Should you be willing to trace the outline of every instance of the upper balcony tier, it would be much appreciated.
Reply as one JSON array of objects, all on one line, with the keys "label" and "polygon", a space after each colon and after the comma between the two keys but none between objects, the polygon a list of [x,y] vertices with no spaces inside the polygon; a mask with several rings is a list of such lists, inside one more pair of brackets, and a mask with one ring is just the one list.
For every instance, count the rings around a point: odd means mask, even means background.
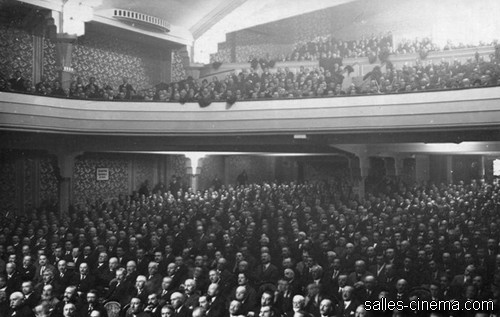
[{"label": "upper balcony tier", "polygon": [[62,133],[67,134],[120,135],[227,135],[280,134],[346,133],[429,131],[500,128],[500,87],[489,87],[446,91],[383,95],[369,95],[323,98],[241,101],[237,102],[230,108],[225,102],[214,102],[208,107],[202,108],[196,103],[181,104],[173,102],[117,102],[64,99],[4,92],[0,92],[0,130]]}]

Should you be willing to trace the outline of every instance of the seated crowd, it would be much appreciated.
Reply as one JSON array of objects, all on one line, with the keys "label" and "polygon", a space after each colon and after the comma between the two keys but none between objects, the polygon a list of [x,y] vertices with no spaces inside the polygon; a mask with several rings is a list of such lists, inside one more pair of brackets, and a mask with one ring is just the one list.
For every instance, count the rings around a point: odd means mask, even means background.
[{"label": "seated crowd", "polygon": [[168,187],[160,184],[151,191],[146,186],[132,196],[121,195],[109,202],[98,200],[79,205],[60,217],[50,210],[35,210],[25,216],[5,218],[0,235],[0,316],[45,316],[60,317],[83,316],[102,317],[108,314],[106,307],[111,303],[120,309],[119,316],[207,316],[211,317],[300,316],[430,316],[428,311],[369,311],[366,301],[373,303],[383,298],[408,304],[412,299],[450,301],[491,300],[494,306],[471,312],[462,311],[434,312],[432,316],[482,316],[499,313],[500,276],[499,225],[500,185],[473,181],[469,184],[409,186],[397,181],[384,183],[384,188],[360,201],[333,182],[252,184],[226,187],[220,183],[204,192],[185,191],[175,182]]},{"label": "seated crowd", "polygon": [[18,70],[9,81],[0,82],[0,90],[27,92],[51,96],[62,96],[81,99],[116,100],[174,101],[182,103],[187,102],[198,102],[203,106],[207,106],[213,101],[225,101],[231,104],[243,100],[299,98],[308,97],[327,97],[351,95],[380,94],[469,88],[493,86],[498,86],[500,77],[500,56],[492,54],[487,62],[481,57],[471,58],[464,62],[456,61],[452,62],[444,61],[433,64],[426,64],[419,61],[413,66],[405,65],[400,69],[387,62],[384,72],[378,65],[359,82],[353,80],[351,66],[342,66],[341,62],[310,68],[302,67],[295,73],[286,68],[278,67],[274,73],[266,66],[261,72],[251,68],[227,75],[222,81],[215,76],[210,80],[204,79],[200,82],[191,77],[180,82],[169,84],[160,84],[154,88],[136,92],[126,77],[116,92],[108,84],[98,85],[93,76],[86,85],[81,77],[72,82],[68,93],[63,90],[59,81],[51,83],[45,79],[31,88]]},{"label": "seated crowd", "polygon": [[[398,55],[437,51],[441,51],[490,46],[495,46],[498,44],[496,40],[489,43],[481,42],[476,45],[472,44],[456,43],[449,41],[442,47],[433,42],[431,38],[426,37],[410,39],[401,39],[398,43],[394,43],[392,33],[386,34],[365,36],[357,40],[345,40],[339,39],[332,35],[324,36],[319,36],[310,41],[303,41],[295,43],[293,51],[289,54],[280,54],[277,56],[270,56],[270,54],[264,54],[260,57],[256,56],[249,56],[248,60],[254,68],[258,62],[260,65],[273,64],[278,61],[282,62],[289,61],[314,61],[335,58],[341,59],[348,58],[360,58],[367,57],[375,61],[378,57],[381,60],[392,54]],[[231,62],[220,60],[221,55],[217,53],[212,56],[213,62]],[[232,62],[246,62],[241,59]]]}]

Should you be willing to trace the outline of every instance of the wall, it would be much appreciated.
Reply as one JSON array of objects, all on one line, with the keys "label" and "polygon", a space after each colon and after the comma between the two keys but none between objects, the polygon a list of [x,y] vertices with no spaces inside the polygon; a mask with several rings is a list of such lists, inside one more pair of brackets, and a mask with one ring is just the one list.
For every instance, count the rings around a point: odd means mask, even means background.
[{"label": "wall", "polygon": [[73,48],[72,55],[72,67],[74,68],[76,75],[80,76],[87,82],[89,77],[94,76],[101,86],[105,83],[109,84],[116,90],[122,82],[122,77],[128,77],[130,82],[135,89],[140,89],[149,88],[159,83],[161,78],[159,63],[161,59],[160,51],[131,41],[127,41],[103,34],[87,31],[86,35],[79,37]]},{"label": "wall", "polygon": [[453,157],[452,164],[453,178],[453,182],[456,184],[463,180],[467,185],[473,179],[479,179],[481,176],[481,156],[475,155],[457,155]]},{"label": "wall", "polygon": [[21,71],[23,78],[31,80],[33,71],[33,36],[24,30],[0,24],[0,75],[9,80],[17,70]]},{"label": "wall", "polygon": [[187,78],[187,76],[184,64],[183,59],[179,51],[173,51],[172,53],[171,74],[171,82],[177,82]]},{"label": "wall", "polygon": [[218,177],[221,182],[224,182],[225,168],[224,170],[225,157],[220,155],[211,155],[202,159],[202,164],[200,173],[199,178],[199,189],[206,189],[210,187],[215,177]]},{"label": "wall", "polygon": [[349,169],[349,164],[347,158],[343,157],[338,157],[333,156],[329,157],[313,157],[305,158],[301,159],[304,169],[303,176],[305,180],[318,180],[337,179],[344,176],[350,174]]},{"label": "wall", "polygon": [[23,213],[39,206],[48,207],[55,206],[58,199],[58,175],[56,158],[46,153],[31,151],[1,151],[0,156],[0,211],[6,212],[11,211]]},{"label": "wall", "polygon": [[297,158],[291,157],[277,157],[276,160],[275,175],[276,179],[280,182],[288,182],[295,181],[299,179],[299,163]]},{"label": "wall", "polygon": [[[120,39],[104,34],[88,31],[85,35],[77,39],[73,47],[72,56],[72,66],[75,72],[75,76],[81,76],[86,84],[91,76],[96,77],[99,85],[110,84],[116,91],[122,82],[122,77],[127,77],[135,89],[149,88],[161,82],[165,76],[162,72],[161,64],[169,61],[165,61],[165,54],[161,50]],[[0,24],[0,74],[6,78],[11,78],[15,70],[20,70],[24,78],[32,80],[33,76],[34,50],[34,36],[25,30]],[[41,38],[42,46],[40,55],[42,59],[39,63],[44,76],[51,81],[58,79],[56,45],[50,38]],[[178,57],[174,62],[175,80],[185,79],[184,66]]]},{"label": "wall", "polygon": [[433,155],[431,156],[430,157],[430,169],[431,181],[432,181],[437,184],[444,183],[448,183],[447,174],[447,156],[445,155]]},{"label": "wall", "polygon": [[248,182],[253,183],[260,183],[266,181],[271,181],[275,180],[275,170],[274,168],[276,159],[274,157],[264,156],[255,156],[239,155],[237,156],[229,156],[225,158],[225,178],[224,180],[225,184],[235,184],[237,176],[244,170],[245,170],[248,176]]}]

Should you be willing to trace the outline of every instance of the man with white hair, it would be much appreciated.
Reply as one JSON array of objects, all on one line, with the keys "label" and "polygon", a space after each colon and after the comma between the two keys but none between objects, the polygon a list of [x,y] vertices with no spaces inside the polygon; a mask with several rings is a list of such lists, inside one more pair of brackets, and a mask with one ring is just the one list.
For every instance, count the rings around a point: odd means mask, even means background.
[{"label": "man with white hair", "polygon": [[304,296],[300,295],[295,295],[292,300],[292,311],[286,314],[292,317],[294,313],[298,312],[303,311],[305,304],[305,300]]},{"label": "man with white hair", "polygon": [[23,293],[19,292],[13,292],[10,296],[10,308],[11,308],[10,312],[8,316],[11,317],[18,317],[23,316],[30,317],[34,316],[34,314],[31,309],[25,302]]},{"label": "man with white hair", "polygon": [[135,286],[132,292],[132,297],[135,297],[140,299],[142,303],[146,303],[148,294],[147,291],[145,287],[147,279],[144,275],[138,275],[136,279]]},{"label": "man with white hair", "polygon": [[159,264],[153,261],[149,263],[148,268],[148,274],[147,281],[145,287],[148,294],[155,293],[156,293],[161,289],[162,277],[158,272],[159,268]]},{"label": "man with white hair", "polygon": [[186,279],[184,283],[184,292],[186,299],[184,305],[190,309],[192,310],[199,305],[198,302],[199,298],[199,294],[196,291],[196,282],[192,279]]},{"label": "man with white hair", "polygon": [[192,315],[192,311],[187,307],[184,305],[185,301],[185,295],[179,292],[175,292],[171,295],[171,299],[170,299],[172,307],[174,308],[175,314],[176,317],[189,317]]}]

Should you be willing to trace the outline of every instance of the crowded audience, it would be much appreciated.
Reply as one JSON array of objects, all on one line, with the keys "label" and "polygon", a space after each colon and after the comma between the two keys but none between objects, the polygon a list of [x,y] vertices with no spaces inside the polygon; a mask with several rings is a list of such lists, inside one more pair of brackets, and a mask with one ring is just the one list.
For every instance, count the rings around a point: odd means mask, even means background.
[{"label": "crowded audience", "polygon": [[443,60],[439,63],[425,63],[419,60],[413,65],[403,65],[400,69],[388,61],[383,67],[377,66],[362,78],[354,78],[352,65],[342,65],[342,60],[337,58],[320,60],[319,67],[308,68],[303,66],[295,72],[286,67],[276,67],[267,59],[262,62],[265,67],[257,69],[250,67],[238,73],[229,74],[219,80],[216,75],[210,80],[204,79],[200,81],[189,77],[184,81],[168,84],[161,84],[149,89],[136,91],[130,83],[128,78],[123,78],[123,83],[116,89],[105,83],[99,83],[95,77],[90,77],[87,82],[81,77],[77,77],[71,82],[69,90],[65,91],[58,80],[51,82],[44,78],[36,85],[22,76],[21,71],[17,71],[9,80],[0,79],[0,90],[24,92],[48,96],[65,97],[80,99],[111,100],[124,101],[128,100],[145,101],[197,102],[202,106],[207,106],[212,102],[226,101],[229,105],[242,100],[299,98],[310,97],[330,97],[350,95],[386,94],[498,86],[500,74],[500,48],[495,54],[491,54],[488,60],[477,54],[464,62],[456,60],[451,62]]},{"label": "crowded audience", "polygon": [[[111,201],[98,199],[73,206],[67,213],[59,216],[52,210],[40,209],[24,215],[2,219],[3,223],[0,238],[0,316],[156,316],[412,316],[480,316],[499,313],[500,275],[499,237],[500,184],[474,180],[468,184],[407,186],[397,179],[389,179],[384,186],[364,199],[345,191],[339,182],[269,183],[213,187],[196,193],[173,181],[168,187],[160,183],[153,189],[146,185],[130,196],[121,194]],[[438,312],[401,310],[372,311],[375,302],[382,299],[398,301],[407,304],[410,300],[489,301],[492,305],[473,311],[442,311]]]},{"label": "crowded audience", "polygon": [[[289,61],[317,61],[326,58],[369,58],[372,62],[378,59],[383,61],[389,55],[393,54],[397,55],[410,54],[425,52],[442,51],[489,46],[496,46],[498,41],[484,42],[480,42],[476,44],[455,43],[449,40],[445,45],[439,45],[433,42],[431,38],[425,37],[409,39],[400,39],[396,44],[391,33],[376,35],[364,36],[360,39],[354,40],[345,40],[339,39],[332,35],[324,36],[320,36],[310,41],[302,41],[294,44],[294,50],[288,54],[282,52],[271,57],[269,53],[262,53],[250,52],[254,55],[248,55],[248,60],[254,68],[263,61],[269,63],[270,60],[273,63],[278,61],[282,62]],[[227,60],[231,56],[223,50],[212,55],[212,62],[227,63],[235,62],[240,63],[247,61],[242,59],[245,55],[236,60]]]}]

